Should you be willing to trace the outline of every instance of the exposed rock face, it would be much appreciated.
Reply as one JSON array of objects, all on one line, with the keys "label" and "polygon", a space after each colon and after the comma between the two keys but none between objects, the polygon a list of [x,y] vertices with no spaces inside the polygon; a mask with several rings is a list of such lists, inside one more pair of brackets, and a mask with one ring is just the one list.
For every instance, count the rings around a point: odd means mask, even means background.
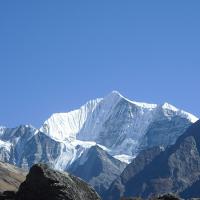
[{"label": "exposed rock face", "polygon": [[[176,143],[162,152],[157,156],[138,173],[134,174],[128,173],[130,175],[124,186],[123,191],[123,196],[141,196],[146,198],[153,194],[160,194],[172,192],[177,194],[181,194],[183,198],[187,196],[186,194],[191,193],[188,191],[187,193],[187,188],[194,188],[198,187],[198,181],[200,181],[200,120],[194,124],[178,139]],[[115,192],[119,192],[118,187],[110,193],[111,197]],[[189,195],[194,197],[193,194]],[[111,199],[115,200],[115,198],[111,198]]]},{"label": "exposed rock face", "polygon": [[150,148],[152,149],[142,151],[125,169],[122,173],[112,184],[109,189],[104,195],[104,199],[106,200],[110,200],[120,199],[120,197],[124,196],[125,189],[127,186],[130,179],[130,178],[134,177],[142,171],[145,167],[147,165],[159,154],[162,152],[162,148],[158,147],[157,147]]},{"label": "exposed rock face", "polygon": [[32,167],[25,181],[21,184],[16,196],[16,200],[65,200],[100,200],[100,198],[97,194],[93,188],[92,188],[86,183],[80,179],[73,176],[67,173],[63,173],[54,170],[43,164],[37,164]]},{"label": "exposed rock face", "polygon": [[3,192],[8,190],[17,191],[18,189],[20,184],[24,181],[26,176],[26,172],[25,171],[14,166],[6,163],[0,162],[0,192]]},{"label": "exposed rock face", "polygon": [[93,146],[86,152],[77,160],[75,161],[69,169],[69,172],[81,178],[93,186],[97,192],[101,195],[107,190],[112,182],[119,176],[126,166],[126,164],[116,159],[108,154],[108,153],[98,146]]}]

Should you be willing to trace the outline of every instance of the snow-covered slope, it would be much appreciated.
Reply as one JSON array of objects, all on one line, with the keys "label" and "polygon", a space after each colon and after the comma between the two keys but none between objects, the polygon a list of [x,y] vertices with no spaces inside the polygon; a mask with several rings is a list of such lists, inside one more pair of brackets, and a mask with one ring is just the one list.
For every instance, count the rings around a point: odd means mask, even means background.
[{"label": "snow-covered slope", "polygon": [[39,130],[31,126],[21,126],[14,129],[10,129],[3,127],[0,128],[0,159],[24,167],[29,167],[36,162],[48,162],[57,169],[65,170],[86,151],[97,144],[111,155],[123,161],[128,162],[142,150],[154,146],[166,146],[175,142],[176,140],[185,130],[191,124],[198,120],[196,117],[167,103],[161,105],[144,103],[132,101],[124,97],[118,91],[114,91],[102,99],[92,100],[88,102],[79,109],[70,112],[53,114],[50,118],[45,121],[43,125]]},{"label": "snow-covered slope", "polygon": [[75,139],[77,134],[80,130],[87,119],[89,114],[92,113],[98,104],[102,99],[95,99],[97,100],[92,100],[88,102],[79,109],[66,113],[56,113],[52,115],[49,119],[45,121],[43,125],[40,129],[40,131],[44,132],[50,137],[60,141],[67,140],[71,141]]}]

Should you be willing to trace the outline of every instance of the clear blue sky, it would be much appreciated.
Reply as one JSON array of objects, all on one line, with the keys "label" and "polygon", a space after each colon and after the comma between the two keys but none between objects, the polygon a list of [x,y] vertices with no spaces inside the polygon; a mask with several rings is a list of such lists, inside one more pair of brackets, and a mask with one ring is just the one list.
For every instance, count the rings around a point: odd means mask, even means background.
[{"label": "clear blue sky", "polygon": [[88,100],[98,97],[104,96],[112,90],[116,90],[133,100],[157,103],[169,102],[200,117],[200,11],[200,0],[189,1],[179,0],[158,1],[141,0],[135,1],[131,0],[121,1],[116,0],[88,1],[68,1],[64,0],[56,1],[46,0],[16,1],[0,0],[0,124],[12,127],[17,125],[30,123],[38,127],[51,113],[66,111],[77,108]]}]

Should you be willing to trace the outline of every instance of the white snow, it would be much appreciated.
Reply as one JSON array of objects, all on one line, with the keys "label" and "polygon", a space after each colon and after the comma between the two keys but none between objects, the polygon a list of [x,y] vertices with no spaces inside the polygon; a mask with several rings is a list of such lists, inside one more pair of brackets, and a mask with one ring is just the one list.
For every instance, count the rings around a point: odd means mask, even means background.
[{"label": "white snow", "polygon": [[116,155],[113,157],[123,162],[128,164],[132,162],[131,161],[135,158],[134,156],[130,156],[125,154],[120,154],[122,155]]},{"label": "white snow", "polygon": [[189,113],[182,110],[179,111],[182,116],[182,117],[186,118],[193,123],[194,123],[199,119],[197,117]]},{"label": "white snow", "polygon": [[186,118],[193,123],[195,123],[198,119],[197,117],[187,112],[177,108],[174,106],[166,102],[162,105],[162,108],[165,110],[169,110],[174,112],[178,115],[184,117],[182,118]]},{"label": "white snow", "polygon": [[178,110],[176,107],[166,102],[162,105],[163,110],[164,109],[166,109],[177,112]]},{"label": "white snow", "polygon": [[76,135],[81,129],[85,122],[87,118],[89,113],[93,112],[93,111],[97,105],[102,99],[97,99],[88,102],[79,109],[66,113],[56,113],[51,116],[48,120],[46,120],[40,130],[41,131],[45,133],[52,138],[59,141],[68,140],[72,140],[76,139]]},{"label": "white snow", "polygon": [[12,144],[9,142],[7,142],[0,140],[0,148],[4,148],[5,150],[9,152],[11,149]]}]

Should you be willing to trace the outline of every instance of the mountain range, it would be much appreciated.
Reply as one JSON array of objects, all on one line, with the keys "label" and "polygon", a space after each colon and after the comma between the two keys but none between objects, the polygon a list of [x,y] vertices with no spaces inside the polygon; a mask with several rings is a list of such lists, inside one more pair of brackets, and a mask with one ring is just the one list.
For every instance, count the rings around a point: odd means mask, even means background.
[{"label": "mountain range", "polygon": [[175,107],[168,103],[164,103],[160,105],[132,101],[123,96],[118,91],[114,91],[104,97],[89,101],[78,109],[70,112],[52,114],[43,124],[40,128],[36,128],[30,125],[21,125],[15,128],[0,127],[0,160],[6,162],[13,164],[24,169],[28,169],[33,165],[40,162],[47,163],[55,169],[63,171],[69,171],[74,174],[79,176],[93,185],[100,194],[104,193],[108,189],[110,185],[123,171],[126,166],[135,158],[149,149],[157,148],[162,152],[167,146],[175,144],[176,141],[198,118],[191,114]]}]

